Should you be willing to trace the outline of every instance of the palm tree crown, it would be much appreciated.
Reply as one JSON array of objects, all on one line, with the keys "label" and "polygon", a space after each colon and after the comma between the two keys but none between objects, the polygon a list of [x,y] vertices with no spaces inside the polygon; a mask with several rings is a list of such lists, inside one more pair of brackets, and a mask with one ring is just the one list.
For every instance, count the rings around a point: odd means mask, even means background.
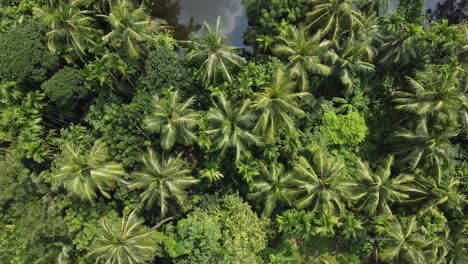
[{"label": "palm tree crown", "polygon": [[341,213],[344,209],[343,197],[338,187],[339,187],[340,182],[344,180],[343,173],[344,165],[334,157],[328,156],[323,150],[319,150],[314,156],[311,163],[305,157],[301,156],[295,165],[294,170],[300,176],[298,179],[294,179],[292,182],[296,189],[294,192],[298,199],[293,202],[299,209],[308,208],[312,210],[326,211],[330,213]]},{"label": "palm tree crown", "polygon": [[53,0],[49,0],[49,3],[45,10],[37,8],[34,9],[34,15],[45,25],[49,27],[51,31],[47,32],[48,47],[52,53],[65,50],[71,45],[78,57],[82,59],[85,54],[85,50],[87,46],[96,46],[95,37],[101,35],[101,32],[93,27],[95,20],[91,15],[93,12],[85,10],[80,10],[78,6],[73,2],[62,0],[55,1]]},{"label": "palm tree crown", "polygon": [[174,198],[178,203],[182,203],[185,199],[186,195],[184,190],[189,186],[199,182],[200,181],[190,175],[190,170],[186,168],[180,155],[174,157],[172,156],[166,159],[160,157],[149,148],[148,155],[143,157],[143,169],[133,174],[135,179],[128,187],[132,189],[144,189],[140,196],[143,202],[146,202],[146,208],[150,208],[157,204],[160,208],[161,215],[165,215],[168,209],[168,198]]},{"label": "palm tree crown", "polygon": [[145,9],[141,7],[139,8],[135,8],[131,0],[118,0],[111,5],[110,11],[109,15],[97,15],[102,17],[109,23],[111,30],[107,35],[103,36],[103,40],[107,42],[116,39],[120,39],[124,41],[127,53],[132,57],[138,57],[139,53],[137,44],[145,40],[155,40],[155,38],[150,34],[155,32],[159,28],[159,24],[151,20],[147,14]]},{"label": "palm tree crown", "polygon": [[285,171],[283,164],[279,163],[271,163],[273,164],[261,166],[260,176],[256,177],[250,185],[251,191],[248,196],[252,199],[258,200],[262,200],[264,205],[264,209],[263,213],[267,216],[271,215],[276,207],[280,204],[290,204],[291,197],[291,193],[289,190],[289,186],[293,177],[293,174]]},{"label": "palm tree crown", "polygon": [[442,77],[442,80],[434,85],[424,85],[417,81],[409,77],[407,77],[410,84],[410,91],[406,92],[402,91],[395,92],[396,99],[392,100],[396,103],[396,109],[423,116],[434,117],[437,121],[448,120],[455,120],[458,114],[458,110],[465,105],[468,105],[467,99],[464,93],[459,89],[458,84],[452,80],[451,76],[447,75]]},{"label": "palm tree crown", "polygon": [[391,169],[394,160],[393,156],[389,156],[384,163],[384,166],[378,167],[377,172],[372,172],[367,165],[360,160],[358,164],[358,173],[355,178],[342,184],[347,195],[353,200],[361,200],[361,208],[365,210],[369,215],[384,214],[392,214],[389,203],[394,202],[403,202],[408,200],[409,196],[409,192],[417,192],[418,190],[411,185],[414,183],[414,176],[403,174],[393,177]]},{"label": "palm tree crown", "polygon": [[254,132],[263,135],[267,141],[271,142],[275,139],[275,135],[278,129],[284,128],[289,131],[294,130],[294,116],[304,116],[304,111],[299,108],[295,99],[310,95],[306,92],[294,93],[293,90],[295,86],[294,82],[291,82],[282,69],[279,67],[272,83],[269,86],[264,88],[262,92],[258,94],[252,106],[260,112],[260,116],[258,121],[254,128]]},{"label": "palm tree crown", "polygon": [[153,102],[155,111],[144,119],[145,127],[148,131],[162,134],[161,135],[160,141],[162,149],[167,150],[172,148],[177,141],[185,145],[189,145],[196,141],[196,137],[193,130],[198,125],[199,114],[191,108],[196,98],[192,97],[183,102],[179,92],[177,91],[172,91],[167,93],[164,98],[154,97]]},{"label": "palm tree crown", "polygon": [[352,38],[355,31],[358,31],[364,28],[364,17],[359,11],[354,9],[353,4],[356,4],[360,2],[359,0],[310,0],[309,2],[314,5],[311,12],[307,13],[307,18],[309,22],[308,28],[309,27],[316,29],[320,29],[335,45],[339,46],[340,35],[346,32]]},{"label": "palm tree crown", "polygon": [[135,211],[131,211],[130,215],[122,217],[121,223],[104,218],[101,222],[99,236],[97,237],[96,248],[89,254],[96,256],[97,262],[120,264],[130,264],[143,263],[150,260],[155,255],[155,244],[151,237],[152,231],[148,228],[144,226],[143,221],[137,218]]},{"label": "palm tree crown", "polygon": [[392,140],[392,149],[401,164],[407,164],[413,169],[424,164],[435,165],[443,165],[448,163],[450,159],[452,151],[451,145],[449,139],[457,135],[457,133],[449,128],[444,128],[437,126],[429,128],[426,120],[422,119],[413,130],[409,129],[401,129],[395,133],[391,140]]},{"label": "palm tree crown", "polygon": [[231,72],[233,68],[237,68],[245,63],[245,59],[236,54],[239,49],[228,45],[228,38],[220,32],[220,17],[218,17],[215,29],[213,30],[205,21],[204,25],[205,35],[196,36],[191,40],[195,46],[193,49],[186,54],[186,59],[195,62],[201,62],[200,70],[203,75],[203,82],[206,86],[210,83],[215,83],[221,79],[217,76],[220,74],[222,79],[231,83],[232,81],[232,76]]},{"label": "palm tree crown", "polygon": [[65,159],[59,174],[53,177],[62,181],[67,190],[83,199],[94,200],[97,196],[96,190],[99,190],[106,198],[111,199],[110,195],[107,191],[114,189],[119,178],[126,174],[121,164],[107,161],[108,157],[106,144],[98,139],[89,153],[82,154],[79,147],[72,144],[66,144],[63,154]]},{"label": "palm tree crown", "polygon": [[287,36],[280,36],[278,39],[280,44],[276,45],[273,50],[274,54],[286,57],[289,61],[287,68],[291,73],[293,79],[297,79],[299,87],[302,91],[307,91],[309,87],[309,73],[327,76],[331,73],[331,68],[323,63],[322,64],[324,57],[328,52],[329,41],[321,41],[319,32],[311,37],[308,36],[307,29],[302,26],[298,27],[290,26],[287,32]]},{"label": "palm tree crown", "polygon": [[250,100],[244,100],[244,102],[238,105],[234,105],[223,95],[218,95],[216,104],[209,111],[207,116],[212,128],[212,129],[205,132],[212,135],[214,139],[214,144],[216,148],[221,150],[221,155],[225,155],[226,151],[231,148],[235,149],[235,160],[237,164],[240,158],[250,145],[259,145],[260,141],[257,136],[250,132],[254,124],[255,116],[250,107]]}]

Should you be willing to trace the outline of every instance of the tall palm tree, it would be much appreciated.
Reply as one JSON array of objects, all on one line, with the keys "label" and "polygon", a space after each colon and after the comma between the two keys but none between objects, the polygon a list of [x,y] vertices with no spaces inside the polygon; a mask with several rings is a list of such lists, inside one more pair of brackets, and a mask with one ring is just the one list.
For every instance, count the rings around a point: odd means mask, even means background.
[{"label": "tall palm tree", "polygon": [[294,130],[294,117],[305,115],[304,111],[299,108],[296,99],[310,95],[306,92],[295,93],[293,90],[295,86],[295,83],[290,81],[281,68],[279,67],[271,84],[267,87],[263,88],[262,92],[258,93],[252,106],[260,112],[260,116],[257,123],[254,128],[254,132],[262,135],[269,142],[274,141],[277,130],[284,128],[289,131]]},{"label": "tall palm tree", "polygon": [[255,116],[250,107],[250,100],[244,100],[242,103],[235,105],[228,100],[224,95],[218,95],[214,107],[210,108],[207,115],[209,121],[212,129],[207,131],[214,139],[213,143],[217,149],[221,150],[221,155],[224,156],[229,149],[235,149],[235,162],[238,163],[241,156],[248,150],[248,146],[261,144],[259,138],[250,132],[254,124]]},{"label": "tall palm tree", "polygon": [[408,263],[428,263],[427,254],[427,247],[432,243],[429,239],[419,231],[419,226],[416,220],[416,217],[409,217],[393,218],[393,220],[389,220],[387,215],[377,218],[376,228],[377,234],[385,239],[381,244],[381,247],[378,253],[380,259],[387,262],[392,261],[399,263],[406,261]]},{"label": "tall palm tree", "polygon": [[335,45],[339,46],[340,36],[345,33],[352,38],[356,32],[364,28],[364,16],[352,6],[359,3],[361,0],[308,0],[313,6],[311,11],[307,13],[307,19],[309,22],[308,27],[321,30]]},{"label": "tall palm tree", "polygon": [[91,16],[93,12],[86,10],[80,10],[78,6],[72,1],[64,0],[49,0],[48,5],[44,10],[37,8],[34,9],[34,16],[38,18],[43,24],[49,27],[50,31],[46,34],[48,41],[48,47],[51,52],[62,52],[67,50],[67,48],[71,46],[79,58],[83,59],[87,47],[98,45],[95,41],[96,37],[101,35],[100,31],[94,28],[95,19]]},{"label": "tall palm tree", "polygon": [[220,80],[219,75],[221,75],[221,79],[232,83],[232,75],[231,71],[236,68],[238,68],[245,63],[245,59],[238,55],[239,48],[233,47],[228,45],[228,38],[220,32],[220,26],[221,18],[218,17],[214,31],[205,21],[204,26],[205,35],[196,36],[190,40],[194,46],[186,55],[187,60],[197,63],[201,63],[200,70],[203,76],[203,84],[207,85],[211,83],[215,83]]},{"label": "tall palm tree", "polygon": [[384,42],[379,49],[380,52],[378,62],[381,65],[387,68],[394,67],[400,68],[408,65],[413,62],[418,56],[418,42],[421,38],[423,30],[421,26],[417,25],[407,24],[405,22],[401,23],[397,20],[395,21],[391,20],[390,25],[387,26],[387,31],[385,39],[384,37]]},{"label": "tall palm tree", "polygon": [[391,139],[392,147],[392,151],[396,156],[401,164],[407,164],[413,169],[424,164],[435,165],[440,165],[447,164],[450,160],[452,149],[449,139],[456,136],[457,132],[452,130],[449,128],[436,127],[429,129],[426,119],[422,119],[413,130],[407,129],[401,129],[395,133]]},{"label": "tall palm tree", "polygon": [[415,177],[407,174],[401,174],[393,178],[391,169],[394,161],[393,156],[389,156],[385,161],[383,166],[377,168],[376,172],[372,172],[369,168],[369,166],[361,161],[358,162],[358,172],[353,179],[342,184],[346,194],[351,200],[356,200],[360,201],[359,207],[368,213],[369,215],[374,216],[377,214],[391,214],[390,203],[397,202],[403,202],[408,200],[410,192],[420,192],[419,190],[412,186],[415,181]]},{"label": "tall palm tree", "polygon": [[263,164],[260,170],[260,175],[254,178],[253,182],[249,184],[251,191],[248,195],[249,198],[263,202],[264,207],[263,214],[266,216],[270,216],[278,205],[284,204],[289,206],[291,198],[291,193],[289,190],[289,186],[293,178],[293,174],[285,171],[283,164],[274,162],[269,165]]},{"label": "tall palm tree", "polygon": [[168,200],[173,197],[178,203],[182,203],[186,198],[185,189],[189,186],[197,183],[200,181],[190,175],[190,170],[186,168],[180,155],[174,157],[172,156],[166,159],[160,157],[149,148],[148,155],[143,157],[143,169],[132,174],[136,179],[128,185],[130,189],[141,189],[145,190],[141,193],[140,197],[146,204],[146,208],[148,209],[156,205],[160,207],[161,215],[165,215],[168,209]]},{"label": "tall palm tree", "polygon": [[305,157],[301,156],[294,167],[295,172],[299,175],[299,178],[293,179],[292,184],[296,190],[292,193],[298,198],[292,203],[300,209],[307,208],[314,211],[326,211],[330,213],[341,213],[344,209],[344,200],[338,184],[344,180],[343,171],[344,165],[334,157],[327,154],[322,150],[316,152],[310,163]]},{"label": "tall palm tree", "polygon": [[132,57],[139,57],[139,52],[138,43],[148,40],[156,41],[155,36],[151,33],[155,33],[156,30],[160,28],[160,24],[150,19],[146,11],[143,7],[135,8],[133,2],[130,0],[118,0],[113,2],[111,6],[109,15],[97,15],[103,18],[109,23],[111,29],[109,33],[102,37],[103,40],[107,42],[111,41],[115,39],[124,41],[125,48],[128,54]]},{"label": "tall palm tree", "polygon": [[407,77],[409,84],[410,84],[409,91],[396,91],[394,101],[396,104],[396,109],[423,116],[434,117],[438,122],[446,120],[456,120],[461,107],[468,105],[468,100],[465,94],[458,88],[458,82],[454,82],[451,74],[443,74],[440,81],[433,85],[424,85],[414,79]]},{"label": "tall palm tree", "polygon": [[64,162],[59,173],[53,177],[62,182],[67,190],[83,199],[94,200],[97,196],[96,190],[99,190],[107,199],[112,198],[108,192],[116,187],[116,183],[125,172],[121,164],[107,161],[108,159],[107,147],[102,141],[98,140],[89,152],[82,154],[80,147],[67,143],[63,152]]},{"label": "tall palm tree", "polygon": [[361,45],[361,43],[354,42],[352,41],[348,41],[346,47],[338,51],[338,55],[335,51],[332,51],[331,59],[333,64],[333,70],[334,74],[338,75],[339,79],[345,88],[345,94],[348,95],[352,94],[357,80],[358,74],[364,74],[371,73],[375,71],[375,67],[371,62],[367,62],[372,60],[372,55],[368,49],[368,45]]},{"label": "tall palm tree", "polygon": [[329,66],[322,63],[326,54],[328,53],[329,41],[321,41],[319,32],[311,37],[308,36],[307,30],[303,25],[298,28],[291,26],[288,29],[286,36],[280,36],[278,39],[280,43],[273,48],[273,53],[278,56],[287,58],[289,62],[286,67],[290,72],[293,79],[297,80],[299,88],[303,91],[307,91],[309,87],[309,73],[327,76],[331,74],[331,69]]},{"label": "tall palm tree", "polygon": [[100,263],[129,264],[144,263],[150,260],[154,255],[156,250],[154,240],[151,238],[152,230],[144,226],[143,221],[137,217],[135,211],[132,211],[128,216],[124,216],[121,220],[121,223],[104,218],[102,220],[100,224],[99,234],[96,239],[95,249],[88,255],[96,256],[96,261]]},{"label": "tall palm tree", "polygon": [[435,176],[430,176],[422,174],[418,178],[417,180],[423,190],[425,190],[425,194],[423,198],[425,208],[433,208],[434,206],[438,206],[445,211],[449,211],[463,214],[463,211],[468,202],[466,195],[462,191],[461,187],[462,183],[459,178],[452,175],[447,175],[442,168],[439,167]]},{"label": "tall palm tree", "polygon": [[154,112],[144,119],[145,129],[151,132],[159,133],[161,135],[160,140],[161,147],[165,150],[168,150],[172,148],[177,141],[185,145],[190,145],[197,139],[193,130],[197,126],[199,118],[199,114],[191,108],[196,98],[192,97],[185,101],[182,101],[179,91],[171,91],[166,94],[164,98],[160,98],[157,96],[153,97]]}]

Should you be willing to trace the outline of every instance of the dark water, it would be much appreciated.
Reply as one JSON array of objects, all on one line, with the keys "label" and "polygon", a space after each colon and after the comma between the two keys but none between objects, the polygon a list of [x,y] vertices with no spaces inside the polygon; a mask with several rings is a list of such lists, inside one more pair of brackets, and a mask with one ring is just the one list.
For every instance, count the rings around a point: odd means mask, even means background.
[{"label": "dark water", "polygon": [[204,21],[212,25],[215,25],[217,17],[221,16],[221,31],[228,36],[231,45],[240,47],[244,47],[243,40],[243,35],[247,27],[247,17],[243,6],[240,0],[149,0],[147,4],[153,16],[159,17],[165,19],[169,25],[174,27],[174,37],[179,40],[187,40],[190,34],[197,32],[201,29]]}]

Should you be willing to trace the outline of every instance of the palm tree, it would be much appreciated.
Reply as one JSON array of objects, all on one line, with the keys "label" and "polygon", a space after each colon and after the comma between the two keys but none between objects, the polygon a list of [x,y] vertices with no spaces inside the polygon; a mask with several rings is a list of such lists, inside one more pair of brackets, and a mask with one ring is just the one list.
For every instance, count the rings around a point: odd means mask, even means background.
[{"label": "palm tree", "polygon": [[418,230],[419,226],[416,220],[416,217],[403,217],[399,219],[393,216],[393,220],[388,220],[388,216],[382,216],[377,219],[376,228],[377,233],[385,239],[381,244],[381,248],[378,253],[379,257],[382,261],[394,261],[398,263],[405,261],[408,263],[428,263],[427,254],[426,249],[432,242]]},{"label": "palm tree", "polygon": [[351,200],[356,200],[360,201],[360,208],[367,212],[369,215],[374,216],[377,214],[384,214],[388,215],[392,214],[390,207],[390,203],[408,201],[410,192],[421,192],[412,186],[416,177],[405,174],[401,174],[393,178],[391,169],[394,161],[393,156],[389,156],[385,161],[383,166],[377,168],[376,172],[372,172],[366,164],[361,161],[358,162],[358,172],[355,178],[342,184],[346,194]]},{"label": "palm tree", "polygon": [[183,102],[179,92],[168,91],[163,99],[156,96],[153,98],[154,112],[144,119],[145,129],[151,132],[158,133],[161,135],[160,141],[162,149],[167,150],[172,148],[177,141],[185,145],[189,145],[196,141],[196,136],[193,130],[197,126],[199,118],[199,114],[191,108],[196,98],[192,97]]},{"label": "palm tree", "polygon": [[298,199],[292,202],[300,209],[308,208],[313,211],[317,210],[321,212],[326,211],[330,213],[341,213],[344,209],[344,203],[342,195],[338,185],[344,180],[343,175],[344,164],[335,158],[336,157],[328,156],[322,149],[315,154],[310,162],[305,157],[301,156],[294,167],[295,172],[299,175],[299,178],[292,180],[293,188],[298,189],[292,192]]},{"label": "palm tree", "polygon": [[468,104],[468,101],[464,93],[458,88],[458,82],[454,81],[451,75],[455,73],[439,75],[441,76],[440,82],[433,85],[424,85],[417,81],[409,77],[407,77],[410,87],[409,92],[401,91],[396,91],[394,101],[396,104],[396,109],[422,116],[434,117],[438,124],[442,120],[456,120],[460,108]]},{"label": "palm tree", "polygon": [[289,186],[293,178],[293,174],[285,171],[283,164],[274,162],[269,165],[263,164],[260,170],[260,176],[254,178],[253,182],[249,184],[251,191],[247,196],[251,199],[263,202],[264,206],[263,214],[266,216],[270,216],[278,205],[284,204],[289,205],[291,198],[291,193],[289,190]]},{"label": "palm tree", "polygon": [[111,6],[112,6],[112,2],[115,0],[73,0],[76,5],[85,7],[88,11],[89,10],[93,9],[96,13],[105,13],[109,11]]},{"label": "palm tree", "polygon": [[278,68],[274,79],[268,87],[263,88],[263,91],[257,94],[256,98],[252,106],[260,112],[260,116],[257,123],[254,128],[254,132],[262,135],[268,142],[272,142],[278,129],[284,128],[289,131],[294,130],[294,116],[302,116],[306,113],[297,106],[296,98],[302,98],[310,94],[306,92],[294,93],[293,90],[295,86],[294,82],[291,82],[282,69]]},{"label": "palm tree", "polygon": [[357,79],[357,75],[361,73],[365,74],[367,73],[371,73],[375,71],[375,66],[371,63],[367,62],[372,60],[372,51],[368,50],[369,46],[364,44],[348,41],[345,49],[339,50],[339,55],[334,51],[332,51],[331,59],[334,65],[333,67],[333,71],[339,78],[341,82],[345,88],[345,95],[350,95],[353,91],[356,84]]},{"label": "palm tree", "polygon": [[213,143],[217,149],[221,150],[221,155],[224,156],[229,149],[235,149],[235,163],[237,164],[240,158],[251,145],[260,145],[260,141],[257,136],[250,132],[254,124],[255,116],[250,107],[250,100],[245,100],[241,103],[237,105],[232,104],[224,95],[217,95],[217,101],[214,105],[208,112],[207,116],[212,128],[211,130],[206,131],[206,133],[211,134],[214,139]]},{"label": "palm tree", "polygon": [[121,164],[107,161],[108,159],[107,147],[102,141],[98,140],[94,144],[90,152],[82,154],[80,147],[72,144],[65,144],[65,148],[63,152],[64,162],[59,174],[57,174],[53,177],[63,182],[64,186],[67,190],[83,199],[94,200],[97,196],[96,190],[99,190],[107,199],[112,198],[108,192],[116,187],[116,183],[122,175],[126,174]]},{"label": "palm tree", "polygon": [[353,5],[358,4],[361,0],[310,0],[309,2],[313,5],[312,9],[313,10],[307,13],[307,19],[309,23],[308,27],[321,30],[335,45],[339,46],[340,36],[346,32],[352,39],[355,32],[364,29],[364,17],[359,11],[354,9]]},{"label": "palm tree", "polygon": [[43,24],[50,28],[50,31],[46,34],[48,41],[48,47],[50,51],[54,53],[58,52],[67,51],[68,47],[72,46],[75,52],[80,59],[83,59],[87,47],[97,45],[95,38],[101,35],[100,31],[94,28],[94,19],[91,11],[84,10],[80,10],[76,4],[67,0],[49,0],[48,6],[43,10],[39,8],[34,8],[34,16],[38,18]]},{"label": "palm tree", "polygon": [[168,199],[173,198],[180,204],[184,201],[186,196],[185,189],[189,186],[197,183],[200,181],[190,175],[190,170],[186,168],[180,155],[174,157],[172,156],[166,159],[165,158],[161,158],[150,149],[148,151],[148,155],[144,156],[142,160],[144,165],[143,169],[132,174],[136,179],[128,185],[130,189],[144,189],[140,196],[142,202],[146,202],[146,208],[149,209],[157,204],[160,208],[161,215],[165,215],[168,209]]},{"label": "palm tree", "polygon": [[432,208],[436,205],[445,211],[455,212],[463,215],[463,211],[468,202],[465,195],[462,191],[461,187],[462,183],[459,178],[452,175],[448,175],[439,167],[435,176],[420,175],[417,180],[425,192],[423,199],[425,201],[424,208]]},{"label": "palm tree", "polygon": [[276,56],[285,57],[289,60],[289,62],[286,67],[290,72],[293,79],[297,80],[299,87],[302,91],[307,91],[309,87],[309,73],[327,76],[331,74],[331,68],[323,63],[324,57],[328,52],[329,41],[321,41],[319,32],[311,37],[308,36],[307,29],[302,26],[298,27],[290,26],[287,32],[287,35],[278,37],[279,44],[274,47],[273,52]]},{"label": "palm tree", "polygon": [[387,27],[387,37],[384,38],[384,42],[379,49],[380,53],[378,63],[387,68],[394,66],[400,68],[408,65],[416,59],[418,55],[418,41],[420,40],[423,30],[421,26],[403,23],[396,19],[396,21],[390,20]]},{"label": "palm tree", "polygon": [[231,72],[234,68],[238,68],[246,62],[241,56],[237,55],[238,48],[229,46],[227,37],[220,32],[220,24],[221,20],[219,16],[214,30],[205,21],[204,26],[205,35],[196,36],[191,40],[194,46],[195,47],[186,54],[186,60],[197,63],[201,62],[200,71],[203,76],[203,84],[207,86],[210,83],[216,83],[219,79],[218,75],[221,74],[222,79],[231,83],[232,81],[232,76]]},{"label": "palm tree", "polygon": [[137,217],[135,211],[132,211],[129,215],[122,218],[120,223],[114,220],[113,221],[106,218],[103,218],[100,224],[100,232],[96,239],[95,249],[88,255],[96,256],[96,261],[100,263],[129,264],[144,263],[150,260],[154,255],[156,250],[155,243],[151,237],[152,233],[152,230],[144,226],[143,221]]},{"label": "palm tree", "polygon": [[138,43],[148,40],[156,41],[156,39],[152,33],[155,33],[160,27],[159,21],[154,21],[150,19],[143,7],[135,8],[131,0],[118,0],[111,5],[111,6],[109,15],[97,15],[103,18],[109,23],[111,30],[107,35],[103,36],[103,40],[107,42],[111,41],[115,39],[124,41],[125,48],[130,57],[139,57],[138,47]]},{"label": "palm tree", "polygon": [[430,165],[439,165],[448,164],[452,151],[449,139],[456,136],[458,133],[450,128],[435,127],[428,130],[427,120],[423,119],[417,124],[415,130],[401,129],[395,133],[391,139],[393,153],[395,154],[401,164],[407,164],[413,169],[426,163]]}]

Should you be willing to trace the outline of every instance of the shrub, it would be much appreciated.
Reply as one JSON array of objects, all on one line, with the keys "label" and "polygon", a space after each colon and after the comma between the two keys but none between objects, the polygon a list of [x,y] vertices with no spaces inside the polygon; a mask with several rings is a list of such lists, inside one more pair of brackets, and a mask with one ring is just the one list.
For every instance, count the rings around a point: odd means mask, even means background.
[{"label": "shrub", "polygon": [[72,109],[76,106],[77,100],[84,97],[87,93],[84,84],[84,79],[81,75],[79,70],[69,67],[65,67],[53,75],[52,78],[42,84],[41,88],[44,90],[46,96],[50,98],[52,102],[53,102],[60,107],[64,107],[68,109]]},{"label": "shrub", "polygon": [[364,140],[368,129],[365,122],[364,118],[358,112],[352,111],[345,115],[338,115],[334,112],[331,111],[324,114],[323,118],[323,122],[322,131],[326,136],[329,144],[336,145],[356,146],[357,145]]},{"label": "shrub", "polygon": [[15,26],[5,33],[0,34],[0,66],[0,79],[5,80],[12,80],[22,82],[40,82],[46,79],[49,72],[58,66],[58,57],[49,53],[46,45],[44,29],[36,22],[29,20]]}]

